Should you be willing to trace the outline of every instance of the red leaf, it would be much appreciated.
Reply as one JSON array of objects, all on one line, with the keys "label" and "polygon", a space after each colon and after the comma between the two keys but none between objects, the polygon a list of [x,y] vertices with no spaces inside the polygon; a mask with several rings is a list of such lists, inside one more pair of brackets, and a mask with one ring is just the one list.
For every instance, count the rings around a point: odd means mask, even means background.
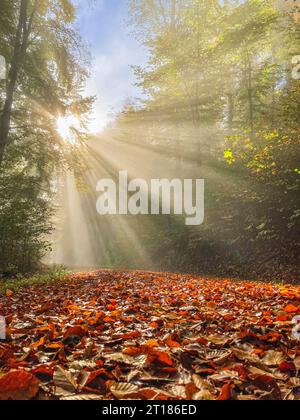
[{"label": "red leaf", "polygon": [[275,379],[267,375],[261,375],[256,377],[254,381],[254,385],[258,388],[268,392],[273,393],[275,399],[281,399],[281,392],[279,388]]},{"label": "red leaf", "polygon": [[222,389],[220,394],[218,398],[219,401],[227,401],[232,399],[233,395],[233,389],[234,385],[230,384],[225,384]]},{"label": "red leaf", "polygon": [[53,377],[54,371],[54,367],[45,366],[41,366],[31,370],[31,373],[37,377],[40,381],[50,381]]},{"label": "red leaf", "polygon": [[282,372],[287,372],[296,373],[297,370],[295,364],[292,362],[285,361],[280,364],[279,369]]},{"label": "red leaf", "polygon": [[86,387],[94,389],[100,390],[102,394],[104,394],[106,390],[107,387],[106,382],[109,380],[113,379],[113,376],[108,373],[105,369],[100,369],[98,370],[90,373],[89,377],[86,383]]},{"label": "red leaf", "polygon": [[68,328],[64,335],[64,339],[75,336],[78,337],[82,338],[87,335],[87,330],[80,326],[76,326]]},{"label": "red leaf", "polygon": [[194,383],[190,383],[185,386],[187,400],[192,400],[193,396],[199,391],[195,384]]}]

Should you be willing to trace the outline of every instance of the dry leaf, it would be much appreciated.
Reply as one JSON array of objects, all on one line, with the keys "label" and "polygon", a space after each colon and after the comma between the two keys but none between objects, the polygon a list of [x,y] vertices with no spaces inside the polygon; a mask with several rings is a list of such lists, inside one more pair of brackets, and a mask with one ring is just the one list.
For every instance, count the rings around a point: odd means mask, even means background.
[{"label": "dry leaf", "polygon": [[23,371],[14,371],[0,377],[0,401],[9,400],[29,400],[35,397],[39,390],[39,382],[35,376],[30,373]]}]

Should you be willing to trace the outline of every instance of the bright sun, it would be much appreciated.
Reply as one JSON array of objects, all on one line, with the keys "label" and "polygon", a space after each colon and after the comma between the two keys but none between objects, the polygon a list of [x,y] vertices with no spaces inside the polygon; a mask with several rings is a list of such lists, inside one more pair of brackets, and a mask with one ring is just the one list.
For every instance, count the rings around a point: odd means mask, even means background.
[{"label": "bright sun", "polygon": [[57,130],[59,134],[65,142],[75,145],[77,142],[74,133],[73,129],[79,130],[80,128],[80,123],[78,119],[73,115],[68,115],[70,116],[59,117],[56,122]]}]

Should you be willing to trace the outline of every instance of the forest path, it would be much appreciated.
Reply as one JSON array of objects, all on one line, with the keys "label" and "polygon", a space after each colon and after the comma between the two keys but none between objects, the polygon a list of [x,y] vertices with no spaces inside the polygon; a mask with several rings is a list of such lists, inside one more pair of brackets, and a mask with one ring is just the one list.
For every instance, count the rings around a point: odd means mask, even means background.
[{"label": "forest path", "polygon": [[0,343],[0,399],[23,397],[31,398],[93,399],[97,398],[136,399],[300,399],[300,338],[296,324],[300,311],[300,287],[275,285],[267,283],[242,282],[225,279],[203,279],[188,275],[141,272],[124,272],[104,270],[90,273],[76,273],[64,282],[25,289],[4,298],[0,298],[0,314],[6,317],[7,335]]}]

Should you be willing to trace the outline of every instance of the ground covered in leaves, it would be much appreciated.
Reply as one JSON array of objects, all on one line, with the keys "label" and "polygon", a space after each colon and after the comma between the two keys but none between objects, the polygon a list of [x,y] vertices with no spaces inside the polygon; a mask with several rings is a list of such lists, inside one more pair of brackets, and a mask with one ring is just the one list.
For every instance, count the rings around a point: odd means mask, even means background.
[{"label": "ground covered in leaves", "polygon": [[113,399],[173,400],[182,399],[197,400],[300,399],[300,338],[296,324],[300,313],[300,287],[210,279],[201,279],[190,276],[136,272],[120,272],[103,271],[94,273],[73,275],[68,281],[6,293],[0,300],[0,314],[6,317],[7,329],[6,339],[0,340],[0,400],[13,399]]}]

